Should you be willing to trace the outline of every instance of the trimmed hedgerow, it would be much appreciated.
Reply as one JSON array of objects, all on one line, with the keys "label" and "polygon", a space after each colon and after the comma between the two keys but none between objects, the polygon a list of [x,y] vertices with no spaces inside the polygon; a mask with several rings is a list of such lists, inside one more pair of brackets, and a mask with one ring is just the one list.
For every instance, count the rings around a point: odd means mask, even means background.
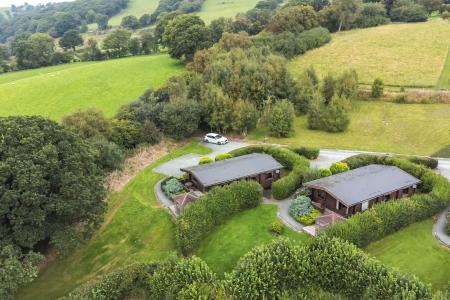
[{"label": "trimmed hedgerow", "polygon": [[250,146],[242,148],[229,152],[235,156],[240,156],[255,153],[265,153],[270,155],[291,172],[288,175],[272,183],[272,194],[275,199],[284,199],[292,195],[302,184],[302,177],[309,169],[309,161],[304,157],[297,154],[291,150],[286,148],[270,146]]},{"label": "trimmed hedgerow", "polygon": [[317,238],[307,245],[299,246],[283,239],[268,245],[256,248],[243,257],[231,273],[226,275],[225,286],[226,290],[236,299],[280,299],[283,292],[295,289],[304,289],[312,286],[324,291],[342,295],[354,299],[365,299],[370,295],[371,299],[431,299],[431,289],[416,278],[402,275],[376,260],[371,258],[353,245],[338,239],[333,239],[322,236]]},{"label": "trimmed hedgerow", "polygon": [[307,158],[308,159],[312,160],[317,159],[320,153],[320,151],[318,148],[306,147],[295,147],[297,148],[291,147],[290,150],[294,151],[294,152]]},{"label": "trimmed hedgerow", "polygon": [[431,169],[436,169],[438,166],[438,160],[433,158],[428,157],[410,156],[398,156],[398,158],[403,158],[408,160],[413,163],[417,164],[422,165]]},{"label": "trimmed hedgerow", "polygon": [[215,158],[215,160],[216,162],[231,158],[234,156],[228,153],[220,153],[222,154],[218,154]]},{"label": "trimmed hedgerow", "polygon": [[349,170],[349,166],[344,162],[335,162],[337,163],[333,163],[329,169],[330,170],[332,174],[337,174],[345,172]]},{"label": "trimmed hedgerow", "polygon": [[371,243],[397,231],[411,224],[428,218],[443,210],[448,206],[450,198],[450,184],[447,179],[435,173],[430,169],[421,165],[415,164],[405,159],[382,156],[377,156],[361,154],[349,158],[344,161],[353,169],[370,164],[379,164],[395,166],[418,178],[422,181],[418,188],[419,192],[411,197],[382,203],[376,205],[370,209],[354,215],[345,222],[339,222],[326,231],[325,235],[333,237],[338,237],[353,243],[359,247],[365,247]]},{"label": "trimmed hedgerow", "polygon": [[238,181],[226,186],[213,188],[210,192],[185,208],[179,217],[177,223],[177,241],[182,254],[187,255],[193,252],[199,245],[202,240],[218,225],[223,223],[235,214],[240,211],[258,206],[262,201],[262,188],[256,181]]},{"label": "trimmed hedgerow", "polygon": [[213,159],[212,159],[209,157],[201,157],[199,160],[199,165],[209,164],[214,162]]}]

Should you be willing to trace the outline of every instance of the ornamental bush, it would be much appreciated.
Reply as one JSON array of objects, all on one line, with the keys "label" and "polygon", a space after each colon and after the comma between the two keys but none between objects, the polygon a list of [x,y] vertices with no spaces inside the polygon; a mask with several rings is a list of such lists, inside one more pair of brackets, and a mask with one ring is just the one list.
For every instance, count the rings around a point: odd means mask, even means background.
[{"label": "ornamental bush", "polygon": [[213,163],[213,159],[212,159],[209,157],[201,157],[199,160],[199,165],[201,165]]},{"label": "ornamental bush", "polygon": [[218,161],[219,161],[231,158],[234,156],[228,153],[220,153],[222,154],[218,154],[215,158],[216,163]]},{"label": "ornamental bush", "polygon": [[336,174],[348,171],[349,170],[350,170],[349,166],[344,162],[336,162],[331,165],[330,170],[333,175]]},{"label": "ornamental bush", "polygon": [[185,208],[177,220],[177,240],[179,248],[185,256],[193,252],[204,238],[218,225],[222,224],[235,214],[240,211],[258,206],[262,201],[262,188],[259,183],[252,181],[247,181],[238,181],[226,186],[213,188],[210,192]]},{"label": "ornamental bush", "polygon": [[178,179],[174,178],[171,178],[164,182],[164,183],[162,187],[164,194],[171,199],[173,199],[173,197],[179,194],[184,191],[184,187],[183,185]]},{"label": "ornamental bush", "polygon": [[277,235],[279,235],[283,234],[284,230],[284,226],[282,222],[277,220],[271,223],[271,229],[270,227],[271,232]]},{"label": "ornamental bush", "polygon": [[320,211],[316,210],[318,209],[313,209],[310,214],[309,214],[302,216],[298,216],[294,219],[303,225],[308,226],[314,224],[316,219],[317,218],[321,215]]},{"label": "ornamental bush", "polygon": [[293,200],[288,210],[289,214],[293,217],[305,216],[310,214],[311,213],[313,209],[310,198],[305,196],[298,196],[297,198]]},{"label": "ornamental bush", "polygon": [[322,177],[327,177],[332,175],[332,173],[329,168],[324,168],[320,169],[321,178]]},{"label": "ornamental bush", "polygon": [[320,151],[318,148],[308,147],[298,147],[296,148],[290,148],[290,150],[311,160],[317,159],[320,153]]},{"label": "ornamental bush", "polygon": [[419,192],[411,197],[392,201],[379,203],[370,209],[358,214],[354,215],[345,222],[340,222],[328,229],[325,233],[326,236],[338,237],[351,242],[360,247],[365,247],[371,243],[397,231],[411,224],[428,218],[438,213],[447,207],[450,199],[450,184],[447,179],[435,173],[430,169],[421,165],[415,164],[408,160],[402,158],[370,155],[363,154],[354,156],[346,159],[345,161],[352,169],[372,164],[379,164],[395,166],[420,179],[422,182],[418,187]]}]

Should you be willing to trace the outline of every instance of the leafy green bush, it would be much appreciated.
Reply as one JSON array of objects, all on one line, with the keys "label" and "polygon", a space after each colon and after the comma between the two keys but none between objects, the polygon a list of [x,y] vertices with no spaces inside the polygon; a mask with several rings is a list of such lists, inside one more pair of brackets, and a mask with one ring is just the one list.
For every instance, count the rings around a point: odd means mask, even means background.
[{"label": "leafy green bush", "polygon": [[428,157],[410,156],[399,156],[399,158],[403,158],[408,160],[413,163],[421,165],[427,167],[431,169],[436,169],[438,166],[438,160],[433,158]]},{"label": "leafy green bush", "polygon": [[358,214],[354,215],[345,222],[339,222],[327,230],[324,234],[334,237],[338,237],[351,242],[360,247],[365,247],[371,243],[397,231],[411,224],[428,218],[445,209],[448,205],[450,197],[450,184],[447,179],[435,173],[430,169],[421,165],[415,164],[405,159],[393,157],[366,155],[364,154],[351,157],[345,160],[352,168],[356,168],[371,164],[379,164],[395,166],[416,177],[422,181],[418,188],[422,192],[428,194],[422,194],[418,193],[409,198],[399,199],[395,201],[383,202],[376,205],[370,209]]},{"label": "leafy green bush", "polygon": [[181,252],[185,255],[192,253],[198,246],[201,241],[213,230],[215,226],[223,223],[236,213],[240,211],[258,206],[262,200],[262,189],[259,183],[252,181],[238,181],[226,186],[213,188],[210,192],[185,208],[177,220],[177,241]]},{"label": "leafy green bush", "polygon": [[228,153],[220,153],[222,154],[218,154],[215,158],[216,163],[218,161],[219,161],[231,158],[234,156]]},{"label": "leafy green bush", "polygon": [[344,162],[336,162],[331,165],[330,170],[332,174],[336,174],[348,171],[349,170],[350,170],[349,166]]},{"label": "leafy green bush", "polygon": [[422,22],[427,21],[428,17],[427,11],[425,9],[422,5],[416,4],[411,1],[405,1],[404,5],[398,6],[393,8],[391,12],[391,20],[395,22]]},{"label": "leafy green bush", "polygon": [[298,196],[297,198],[293,200],[289,207],[288,211],[291,216],[295,218],[296,217],[309,215],[313,210],[313,209],[310,198],[305,196]]},{"label": "leafy green bush", "polygon": [[322,168],[321,170],[320,168],[321,177],[327,177],[332,175],[332,173],[329,168]]},{"label": "leafy green bush", "polygon": [[163,183],[162,184],[162,189],[166,196],[170,198],[171,199],[173,199],[173,197],[181,193],[185,190],[183,185],[178,179],[171,177],[173,178],[171,178]]},{"label": "leafy green bush", "polygon": [[382,80],[378,78],[374,80],[374,81],[371,88],[371,96],[374,98],[379,98],[383,96],[384,90],[384,85]]},{"label": "leafy green bush", "polygon": [[199,160],[199,165],[201,165],[213,163],[213,159],[212,159],[209,157],[201,157]]},{"label": "leafy green bush", "polygon": [[317,179],[322,178],[322,174],[320,170],[317,168],[311,168],[302,174],[302,182],[309,182]]},{"label": "leafy green bush", "polygon": [[305,157],[301,156],[286,148],[270,146],[248,146],[229,152],[235,156],[239,156],[254,153],[265,153],[271,155],[287,169],[291,171],[288,175],[272,183],[272,193],[275,199],[284,199],[292,195],[302,184],[302,176],[309,168],[309,162]]},{"label": "leafy green bush", "polygon": [[283,234],[284,230],[284,226],[282,222],[277,220],[271,223],[271,227],[270,229],[274,234],[279,235]]},{"label": "leafy green bush", "polygon": [[318,217],[322,214],[317,209],[313,209],[309,214],[301,216],[298,216],[294,217],[296,221],[297,221],[303,225],[308,226],[314,224],[317,217]]},{"label": "leafy green bush", "polygon": [[275,103],[271,109],[271,113],[269,115],[267,122],[270,135],[276,137],[287,137],[293,130],[293,124],[295,117],[295,110],[293,105],[291,101],[286,100],[282,100]]},{"label": "leafy green bush", "polygon": [[306,147],[302,147],[292,148],[291,146],[290,150],[311,160],[317,159],[320,153],[320,151],[318,148]]}]

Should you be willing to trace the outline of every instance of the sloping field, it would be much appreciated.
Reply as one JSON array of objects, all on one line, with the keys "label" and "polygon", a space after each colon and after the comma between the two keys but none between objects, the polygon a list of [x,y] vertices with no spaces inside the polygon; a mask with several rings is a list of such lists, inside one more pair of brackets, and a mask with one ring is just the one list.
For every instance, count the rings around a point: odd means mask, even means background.
[{"label": "sloping field", "polygon": [[442,89],[450,89],[450,46],[449,48],[448,55],[440,77],[438,83],[437,88]]},{"label": "sloping field", "polygon": [[[450,104],[399,104],[383,102],[375,102],[357,101],[354,108],[350,113],[350,124],[348,130],[342,133],[329,133],[321,131],[309,130],[307,124],[306,116],[297,117],[294,124],[295,133],[291,137],[279,139],[269,138],[267,142],[297,146],[310,146],[322,148],[372,151],[422,155],[430,155],[450,144],[449,130],[450,126]],[[263,128],[259,128],[250,133],[249,139],[263,141],[264,137],[268,136],[268,132]]]},{"label": "sloping field", "polygon": [[93,107],[100,109],[108,116],[113,116],[121,105],[135,99],[150,87],[158,88],[171,76],[182,73],[184,67],[177,61],[170,58],[164,54],[158,55],[142,56],[99,62],[77,63],[33,70],[10,73],[0,76],[0,116],[15,115],[41,115],[59,121],[65,115],[81,109]]},{"label": "sloping field", "polygon": [[210,23],[211,21],[220,17],[233,17],[237,14],[241,12],[245,12],[255,7],[259,0],[248,0],[244,1],[240,0],[206,0],[203,5],[201,11],[197,15],[201,17],[206,23]]},{"label": "sloping field", "polygon": [[123,17],[130,15],[133,15],[139,18],[141,16],[146,13],[151,14],[156,8],[158,6],[159,0],[131,0],[127,8],[116,15],[109,20],[109,25],[114,26],[119,26]]},{"label": "sloping field", "polygon": [[[290,64],[290,68],[294,75],[299,73],[312,64],[322,76],[328,72],[339,73],[344,69],[353,68],[358,72],[360,83],[371,84],[375,78],[381,78],[386,85],[399,86],[428,87],[436,87],[446,60],[450,43],[450,23],[439,19],[434,19],[428,22],[410,24],[393,24],[366,29],[360,29],[334,34],[331,42],[323,47],[310,51],[305,54],[294,59]],[[445,70],[449,71],[450,65]]]}]

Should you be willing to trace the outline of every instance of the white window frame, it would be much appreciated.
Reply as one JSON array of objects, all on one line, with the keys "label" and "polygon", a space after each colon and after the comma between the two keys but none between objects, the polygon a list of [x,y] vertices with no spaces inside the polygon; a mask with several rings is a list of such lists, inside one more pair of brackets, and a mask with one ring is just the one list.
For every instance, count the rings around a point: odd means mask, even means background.
[{"label": "white window frame", "polygon": [[369,207],[369,201],[366,201],[362,202],[362,205],[361,210],[364,211],[368,209]]}]

